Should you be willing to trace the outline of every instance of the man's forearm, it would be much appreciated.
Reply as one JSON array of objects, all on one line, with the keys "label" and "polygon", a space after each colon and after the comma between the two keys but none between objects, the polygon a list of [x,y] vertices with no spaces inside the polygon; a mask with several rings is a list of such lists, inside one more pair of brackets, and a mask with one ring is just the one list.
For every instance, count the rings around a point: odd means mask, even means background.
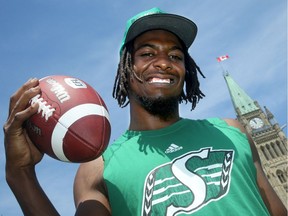
[{"label": "man's forearm", "polygon": [[33,168],[23,168],[23,169],[11,172],[7,171],[6,174],[6,178],[7,182],[14,194],[22,210],[24,215],[35,215],[39,216],[39,215],[43,216],[47,215],[51,216],[53,215],[58,216],[59,214],[42,189],[37,179],[35,171]]}]

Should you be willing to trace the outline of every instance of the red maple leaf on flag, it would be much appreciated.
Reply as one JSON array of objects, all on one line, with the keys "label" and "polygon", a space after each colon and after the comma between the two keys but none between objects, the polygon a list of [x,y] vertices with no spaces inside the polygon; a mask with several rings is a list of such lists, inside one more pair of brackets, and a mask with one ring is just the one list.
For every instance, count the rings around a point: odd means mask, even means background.
[{"label": "red maple leaf on flag", "polygon": [[225,60],[229,58],[229,56],[228,55],[225,55],[217,57],[217,61],[220,62]]}]

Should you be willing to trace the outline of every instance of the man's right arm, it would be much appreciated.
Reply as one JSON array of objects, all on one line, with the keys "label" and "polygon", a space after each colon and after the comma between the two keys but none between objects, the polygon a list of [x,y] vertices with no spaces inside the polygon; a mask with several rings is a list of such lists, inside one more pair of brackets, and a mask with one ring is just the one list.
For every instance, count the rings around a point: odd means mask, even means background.
[{"label": "man's right arm", "polygon": [[25,215],[39,215],[43,216],[47,215],[48,216],[59,215],[59,214],[42,189],[37,179],[34,168],[28,167],[27,168],[23,168],[16,170],[12,172],[7,172],[6,177],[7,182],[15,196],[22,210]]},{"label": "man's right arm", "polygon": [[25,215],[42,215],[40,216],[49,215],[59,215],[54,207],[43,191],[36,177],[35,168],[36,164],[40,162],[43,156],[43,155],[33,144],[29,138],[23,125],[25,121],[35,113],[37,112],[37,105],[27,107],[29,100],[36,95],[40,93],[39,83],[37,79],[31,79],[22,86],[10,99],[9,114],[8,118],[3,127],[4,133],[4,141],[6,157],[6,180],[14,194]]},{"label": "man's right arm", "polygon": [[[34,145],[29,138],[24,127],[25,121],[37,112],[38,107],[37,104],[31,106],[27,106],[31,98],[40,93],[39,82],[37,79],[32,79],[27,82],[10,98],[9,113],[8,118],[3,127],[4,133],[4,141],[6,157],[6,180],[14,194],[22,210],[24,215],[58,216],[59,214],[40,186],[35,171],[35,166],[43,159],[43,154]],[[75,200],[77,208],[76,215],[101,215],[105,216],[110,215],[110,209],[106,193],[106,189],[102,179],[103,167],[103,161],[101,157],[94,161],[83,164],[81,164],[75,179]]]}]

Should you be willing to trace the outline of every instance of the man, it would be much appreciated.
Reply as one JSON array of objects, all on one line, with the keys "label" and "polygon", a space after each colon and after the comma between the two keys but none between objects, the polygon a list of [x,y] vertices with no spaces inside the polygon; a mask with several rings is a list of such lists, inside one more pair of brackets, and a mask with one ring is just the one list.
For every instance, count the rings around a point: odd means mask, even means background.
[{"label": "man", "polygon": [[[204,95],[199,88],[197,73],[203,74],[188,53],[188,49],[194,40],[197,32],[197,27],[193,22],[181,16],[164,13],[156,7],[137,15],[128,21],[126,31],[120,53],[120,61],[113,91],[113,95],[122,107],[130,103],[130,128],[96,160],[81,164],[75,178],[74,195],[77,215],[220,215],[270,215],[286,215],[286,210],[268,182],[262,170],[257,152],[251,140],[237,121],[228,119],[191,120],[180,118],[178,104],[183,101],[192,103],[192,110]],[[30,141],[23,127],[24,122],[37,111],[37,105],[26,107],[29,100],[41,91],[36,78],[27,82],[11,97],[8,120],[5,125],[6,173],[7,181],[15,195],[25,215],[59,215],[39,185],[34,168],[43,156]]]}]

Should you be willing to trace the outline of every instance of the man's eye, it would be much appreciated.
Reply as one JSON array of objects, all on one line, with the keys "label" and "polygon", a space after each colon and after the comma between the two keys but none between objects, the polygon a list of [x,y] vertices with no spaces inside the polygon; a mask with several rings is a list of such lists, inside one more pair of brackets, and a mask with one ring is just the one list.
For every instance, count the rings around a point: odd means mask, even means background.
[{"label": "man's eye", "polygon": [[174,60],[177,60],[182,61],[183,59],[183,57],[178,55],[170,55],[170,58]]},{"label": "man's eye", "polygon": [[142,53],[141,56],[146,57],[152,57],[153,55],[153,54],[148,52],[146,53]]}]

